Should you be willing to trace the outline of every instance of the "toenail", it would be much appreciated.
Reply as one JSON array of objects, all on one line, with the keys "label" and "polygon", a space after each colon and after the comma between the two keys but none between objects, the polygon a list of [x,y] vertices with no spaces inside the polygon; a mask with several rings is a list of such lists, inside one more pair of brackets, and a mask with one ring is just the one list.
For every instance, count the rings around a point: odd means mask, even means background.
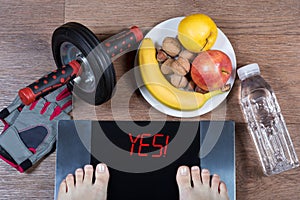
[{"label": "toenail", "polygon": [[83,173],[83,170],[80,168],[75,171],[78,173]]},{"label": "toenail", "polygon": [[218,177],[220,176],[216,174],[213,174],[213,176],[217,178]]},{"label": "toenail", "polygon": [[180,170],[180,174],[184,176],[186,176],[188,174],[188,170],[187,167],[182,167]]},{"label": "toenail", "polygon": [[196,171],[200,168],[198,166],[194,166],[190,169],[194,170],[192,171]]},{"label": "toenail", "polygon": [[68,174],[66,178],[67,179],[73,178],[73,175],[72,174]]},{"label": "toenail", "polygon": [[93,166],[91,165],[85,165],[85,167],[83,168],[88,169],[93,169]]},{"label": "toenail", "polygon": [[202,173],[209,173],[209,170],[207,169],[202,169]]},{"label": "toenail", "polygon": [[105,165],[103,164],[99,164],[98,167],[98,172],[102,173],[105,172]]}]

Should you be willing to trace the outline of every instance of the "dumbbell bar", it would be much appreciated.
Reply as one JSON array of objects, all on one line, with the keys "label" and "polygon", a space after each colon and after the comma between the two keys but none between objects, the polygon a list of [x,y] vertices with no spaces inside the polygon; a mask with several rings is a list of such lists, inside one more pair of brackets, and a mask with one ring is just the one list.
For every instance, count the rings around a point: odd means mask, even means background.
[{"label": "dumbbell bar", "polygon": [[[38,99],[42,97],[61,86],[66,84],[81,74],[81,60],[74,60],[64,66],[60,67],[52,72],[31,84],[24,88],[19,91],[19,96],[22,101],[25,105],[29,105]],[[126,53],[136,48],[138,43],[143,39],[143,34],[138,27],[135,26],[130,29],[122,32],[113,36],[106,40],[101,44],[105,51],[105,52],[111,59]]]}]

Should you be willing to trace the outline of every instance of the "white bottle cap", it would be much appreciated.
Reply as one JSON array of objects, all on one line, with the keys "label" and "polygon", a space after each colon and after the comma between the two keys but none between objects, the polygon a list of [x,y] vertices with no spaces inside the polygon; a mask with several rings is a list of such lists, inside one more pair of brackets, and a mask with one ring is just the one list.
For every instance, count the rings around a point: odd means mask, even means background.
[{"label": "white bottle cap", "polygon": [[258,64],[256,63],[251,63],[253,64],[249,64],[242,67],[237,70],[238,75],[240,80],[243,80],[251,76],[258,75],[260,74],[260,70]]}]

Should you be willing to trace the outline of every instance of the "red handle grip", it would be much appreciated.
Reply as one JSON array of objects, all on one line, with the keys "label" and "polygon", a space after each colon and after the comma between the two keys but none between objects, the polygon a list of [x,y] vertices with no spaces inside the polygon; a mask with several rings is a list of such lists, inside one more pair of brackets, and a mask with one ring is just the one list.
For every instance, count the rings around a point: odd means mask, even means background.
[{"label": "red handle grip", "polygon": [[42,96],[43,96],[60,87],[68,82],[79,74],[80,70],[80,65],[77,61],[73,61],[68,64],[58,69],[43,77],[35,82],[20,90],[19,91],[18,93],[21,100],[25,105],[29,105]]},{"label": "red handle grip", "polygon": [[111,37],[104,41],[104,47],[106,52],[112,60],[113,57],[114,58],[118,57],[130,51],[135,50],[138,46],[139,42],[143,39],[143,32],[136,26],[131,27],[133,28],[128,29],[117,34]]}]

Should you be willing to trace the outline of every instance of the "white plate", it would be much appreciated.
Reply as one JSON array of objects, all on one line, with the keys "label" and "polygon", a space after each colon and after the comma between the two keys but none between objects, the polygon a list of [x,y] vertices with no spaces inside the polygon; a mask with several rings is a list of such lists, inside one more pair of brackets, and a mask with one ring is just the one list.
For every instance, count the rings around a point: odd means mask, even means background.
[{"label": "white plate", "polygon": [[[225,100],[230,91],[213,97],[206,102],[202,107],[196,110],[190,111],[183,111],[174,109],[167,106],[161,103],[154,97],[150,93],[145,86],[140,86],[144,84],[137,84],[140,85],[139,89],[142,95],[146,100],[149,104],[159,111],[171,116],[180,117],[193,117],[202,115],[211,111],[214,109]],[[178,23],[185,17],[176,17],[178,18],[173,18],[165,21],[159,24],[149,31],[145,36],[145,38],[151,38],[155,45],[157,47],[161,46],[164,38],[168,36],[171,37],[176,37],[177,33]],[[215,43],[211,49],[215,49],[220,50],[227,54],[231,60],[233,68],[231,76],[227,83],[231,85],[232,89],[235,79],[236,73],[236,59],[234,51],[232,46],[230,42],[223,32],[218,28],[218,34],[217,39]],[[143,83],[139,72],[135,73],[136,79],[138,83]]]}]

